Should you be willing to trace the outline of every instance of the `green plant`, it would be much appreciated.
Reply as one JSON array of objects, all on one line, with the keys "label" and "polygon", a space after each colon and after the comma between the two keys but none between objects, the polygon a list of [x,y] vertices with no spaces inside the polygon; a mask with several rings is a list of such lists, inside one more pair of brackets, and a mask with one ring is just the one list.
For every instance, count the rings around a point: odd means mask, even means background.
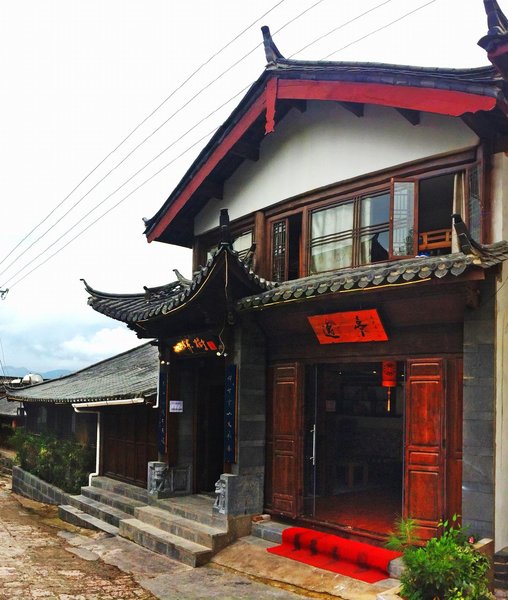
[{"label": "green plant", "polygon": [[58,487],[69,493],[78,493],[81,486],[86,484],[88,475],[93,470],[94,458],[94,453],[92,449],[81,445],[73,439],[61,439],[49,433],[39,434],[34,434],[26,431],[22,428],[18,428],[12,438],[13,445],[17,453],[16,459],[20,467],[45,481]]},{"label": "green plant", "polygon": [[388,545],[391,549],[402,550],[405,569],[401,577],[401,596],[408,600],[457,600],[461,599],[480,600],[491,600],[494,596],[489,592],[487,575],[490,565],[488,558],[476,550],[470,542],[467,530],[461,527],[455,514],[451,524],[447,521],[440,523],[442,531],[440,536],[432,538],[423,546],[414,545],[417,540],[415,535],[416,525],[413,519],[401,520],[397,523],[396,531],[390,537]]}]

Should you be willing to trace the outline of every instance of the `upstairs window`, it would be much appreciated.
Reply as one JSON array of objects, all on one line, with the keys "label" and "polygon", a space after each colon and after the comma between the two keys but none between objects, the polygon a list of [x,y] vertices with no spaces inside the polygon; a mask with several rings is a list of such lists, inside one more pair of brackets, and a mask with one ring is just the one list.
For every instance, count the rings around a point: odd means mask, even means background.
[{"label": "upstairs window", "polygon": [[[384,191],[379,193],[362,196],[322,209],[311,212],[310,221],[310,257],[309,274],[387,260],[390,255],[390,192]],[[397,217],[394,221],[393,245],[395,245],[398,253],[407,253],[407,242],[408,232],[413,226],[408,227],[408,219],[411,215],[409,197],[404,187],[397,197]]]}]

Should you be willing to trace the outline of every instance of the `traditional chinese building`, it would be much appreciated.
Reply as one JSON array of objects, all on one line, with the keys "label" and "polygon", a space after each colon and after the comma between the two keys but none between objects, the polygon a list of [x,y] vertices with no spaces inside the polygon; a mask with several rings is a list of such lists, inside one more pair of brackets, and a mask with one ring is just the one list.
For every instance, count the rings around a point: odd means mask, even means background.
[{"label": "traditional chinese building", "polygon": [[508,425],[503,388],[508,358],[503,340],[508,299],[503,262],[508,256],[506,206],[508,167],[508,106],[505,94],[508,71],[508,24],[495,1],[485,1],[490,29],[481,42],[492,65],[470,69],[421,68],[387,64],[301,61],[284,58],[264,27],[266,69],[203,150],[155,216],[147,222],[146,239],[193,248],[194,276],[133,295],[106,294],[87,286],[91,308],[127,324],[140,338],[157,339],[160,355],[158,456],[175,476],[169,494],[190,494],[213,490],[218,479],[227,490],[225,510],[247,513],[268,512],[287,521],[382,540],[398,514],[416,519],[425,538],[435,534],[439,521],[457,513],[477,535],[495,537],[497,549],[508,544],[506,473],[508,449],[502,433]]}]

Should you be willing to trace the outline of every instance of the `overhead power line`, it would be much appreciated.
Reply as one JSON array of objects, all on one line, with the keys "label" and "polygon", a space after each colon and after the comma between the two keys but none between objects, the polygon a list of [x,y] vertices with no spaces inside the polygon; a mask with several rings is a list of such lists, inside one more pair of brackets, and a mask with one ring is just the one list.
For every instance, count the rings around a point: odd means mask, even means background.
[{"label": "overhead power line", "polygon": [[339,30],[356,21],[370,13],[387,4],[388,4],[394,0],[386,0],[364,12],[341,24],[335,27],[324,34],[320,36],[290,55],[288,58],[292,58],[296,55],[300,53],[324,39]]},{"label": "overhead power line", "polygon": [[420,10],[430,5],[438,0],[430,0],[430,1],[414,9],[392,21],[374,30],[359,38],[336,50],[324,57],[319,60],[326,60],[335,54],[373,35],[382,31],[408,17]]},{"label": "overhead power line", "polygon": [[[79,182],[51,211],[24,236],[0,261],[0,265],[4,263],[17,249],[25,241],[49,219],[72,195],[100,166],[118,150],[157,112],[180,90],[187,84],[207,65],[241,37],[258,22],[287,0],[279,0],[276,4],[253,21],[199,66],[182,82],[154,109],[124,137],[120,143],[112,150],[83,178]],[[10,263],[6,269],[0,273],[2,274],[24,254],[22,252],[14,261]],[[50,231],[52,227],[41,236],[33,243],[35,243]],[[99,183],[112,172],[110,171]],[[26,249],[32,248],[33,244]],[[137,150],[138,146],[133,150]],[[143,143],[148,139],[146,138]]]},{"label": "overhead power line", "polygon": [[[117,207],[164,170],[189,151],[204,140],[208,138],[216,129],[214,129],[188,147],[182,152],[145,180],[77,234],[70,240],[23,276],[15,281],[11,286],[11,289],[63,250],[105,216]],[[173,142],[126,181],[107,197],[89,211],[85,217],[89,215],[93,212],[115,193],[158,158],[166,151],[173,146],[191,131],[250,87],[250,85],[241,90],[202,119],[186,132]],[[396,23],[427,6],[437,1],[431,0],[431,1],[411,11],[387,24],[352,42],[343,48],[337,50],[327,56],[330,56],[353,44],[358,42]],[[42,252],[13,275],[8,281],[13,279],[54,246],[50,245]],[[60,241],[64,237],[80,223],[76,223],[55,241]],[[313,43],[317,43],[324,36],[322,36],[306,46],[306,48],[310,47]],[[306,12],[324,0],[320,0],[304,12]],[[287,26],[289,22],[282,26],[277,32]],[[384,2],[373,9],[377,8],[387,2]],[[336,31],[339,27],[333,29]],[[325,57],[322,61],[329,57]]]},{"label": "overhead power line", "polygon": [[[216,77],[203,87],[191,98],[177,109],[162,123],[139,143],[120,161],[113,167],[83,195],[54,223],[48,228],[27,247],[21,252],[0,273],[1,276],[5,273],[38,242],[42,239],[53,229],[114,171],[120,166],[140,147],[145,143],[158,131],[205,91],[249,56],[258,48],[263,44],[261,42],[257,44]],[[325,0],[317,0],[316,2],[285,23],[285,24],[275,31],[275,34],[281,31],[311,10],[323,2]],[[147,163],[117,189],[106,197],[104,201],[109,198],[131,180],[135,176],[164,152],[176,143],[175,141],[153,159]],[[197,125],[205,120],[220,109],[216,109],[205,118],[187,131],[185,135],[194,129]],[[22,271],[28,266],[26,265],[7,280],[10,281],[18,275],[20,271]],[[57,241],[66,235],[66,234],[80,223],[76,223],[62,235]],[[268,11],[252,23],[255,23],[272,11]],[[52,247],[53,243],[43,251],[37,258]],[[136,130],[140,127],[139,124],[124,141]],[[178,141],[185,136],[180,136],[176,141]],[[149,117],[148,117],[142,122],[146,122]],[[241,34],[235,37],[236,40]],[[285,0],[281,0],[278,5]],[[190,81],[190,77],[185,81]],[[230,99],[225,104],[230,103]],[[107,156],[111,156],[112,152]],[[240,92],[233,97],[236,97]],[[216,56],[220,51],[215,54]]]},{"label": "overhead power line", "polygon": [[[12,260],[0,273],[1,276],[5,273],[38,242],[42,239],[52,230],[90,194],[95,189],[114,171],[120,166],[157,132],[210,87],[214,84],[254,52],[258,48],[262,45],[261,41],[213,79],[177,109],[164,121],[138,144],[100,179],[83,195],[75,201],[64,214]],[[189,77],[185,80],[183,84],[162,103],[117,146],[117,149],[153,114],[179,89],[187,82],[206,64],[214,57],[211,57]],[[317,0],[316,2],[288,21],[274,33],[278,33],[308,12],[323,2],[325,0]],[[281,1],[262,15],[248,27],[250,27],[265,16],[286,0]],[[232,43],[231,41],[213,56],[216,56]],[[246,28],[242,33],[237,35],[233,41],[242,35],[249,28]],[[17,273],[9,278],[11,279],[17,275]],[[101,164],[106,160],[107,157],[100,163]],[[80,184],[73,190],[74,192]],[[63,205],[63,200],[59,205]],[[114,150],[108,156],[112,155]],[[57,209],[55,208],[51,214]],[[71,195],[69,194],[66,199]]]}]

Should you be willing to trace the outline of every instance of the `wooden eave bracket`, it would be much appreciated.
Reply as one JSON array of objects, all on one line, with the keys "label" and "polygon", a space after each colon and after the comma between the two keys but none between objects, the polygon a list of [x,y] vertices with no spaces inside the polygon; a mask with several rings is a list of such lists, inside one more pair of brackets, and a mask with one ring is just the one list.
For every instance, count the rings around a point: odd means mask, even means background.
[{"label": "wooden eave bracket", "polygon": [[233,147],[231,150],[231,153],[241,158],[250,160],[256,162],[259,158],[259,145],[249,141],[245,140],[239,140]]},{"label": "wooden eave bracket", "polygon": [[205,196],[212,197],[222,200],[224,191],[224,186],[223,182],[217,181],[207,177],[199,187],[199,192]]},{"label": "wooden eave bracket", "polygon": [[410,109],[402,108],[396,108],[395,110],[408,121],[411,125],[415,126],[420,124],[421,118],[420,111]]},{"label": "wooden eave bracket", "polygon": [[339,105],[359,118],[364,116],[364,109],[365,105],[362,103],[351,102],[345,101],[338,101]]}]

